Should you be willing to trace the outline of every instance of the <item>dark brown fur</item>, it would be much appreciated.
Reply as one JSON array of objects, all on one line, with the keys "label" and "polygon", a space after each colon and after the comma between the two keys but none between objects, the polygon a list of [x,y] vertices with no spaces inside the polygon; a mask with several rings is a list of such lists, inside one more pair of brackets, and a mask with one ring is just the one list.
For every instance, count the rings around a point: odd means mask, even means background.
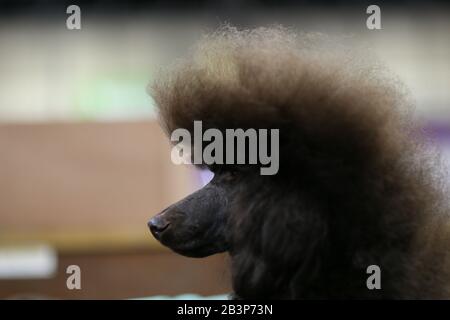
[{"label": "dark brown fur", "polygon": [[[248,169],[236,183],[230,216],[229,229],[233,274],[233,286],[237,296],[244,298],[449,298],[449,265],[448,207],[437,167],[436,154],[431,151],[411,115],[409,103],[401,87],[376,64],[369,64],[353,54],[346,53],[347,48],[336,49],[333,43],[321,36],[298,36],[282,28],[263,28],[241,32],[227,26],[202,40],[190,59],[180,62],[154,85],[153,94],[159,107],[163,125],[169,133],[178,128],[192,129],[194,120],[203,120],[203,128],[280,128],[280,170],[276,176],[260,176],[257,169]],[[372,264],[380,265],[382,273],[382,290],[368,290],[366,286],[366,267]]]}]

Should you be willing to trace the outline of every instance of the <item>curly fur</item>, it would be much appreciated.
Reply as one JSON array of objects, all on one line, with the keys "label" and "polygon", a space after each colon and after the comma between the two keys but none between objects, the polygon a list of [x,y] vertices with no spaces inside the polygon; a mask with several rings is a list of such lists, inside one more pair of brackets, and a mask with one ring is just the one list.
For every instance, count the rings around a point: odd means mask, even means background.
[{"label": "curly fur", "polygon": [[[231,247],[233,287],[237,296],[243,298],[449,298],[449,265],[448,207],[437,167],[437,154],[425,146],[427,142],[412,115],[408,99],[399,83],[390,77],[379,64],[369,63],[359,55],[323,36],[307,34],[300,37],[281,27],[239,31],[231,27],[226,27],[204,37],[188,59],[180,61],[154,84],[152,93],[158,105],[163,126],[169,133],[178,128],[192,129],[194,120],[203,120],[203,128],[280,128],[280,170],[276,176],[259,176],[258,170],[249,168],[236,183],[229,228]],[[373,264],[380,266],[382,273],[382,290],[368,290],[366,286],[366,267]]]}]

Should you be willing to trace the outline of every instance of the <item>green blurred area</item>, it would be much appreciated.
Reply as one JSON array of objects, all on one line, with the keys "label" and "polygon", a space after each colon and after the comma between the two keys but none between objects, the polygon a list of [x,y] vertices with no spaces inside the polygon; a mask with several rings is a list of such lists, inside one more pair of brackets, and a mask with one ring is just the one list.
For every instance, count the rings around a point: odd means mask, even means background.
[{"label": "green blurred area", "polygon": [[134,75],[117,73],[115,74],[103,75],[79,81],[75,86],[72,101],[73,113],[75,118],[81,120],[96,120],[101,119],[106,120],[146,117],[153,117],[155,113],[155,107],[153,99],[146,92],[144,84],[149,80],[145,75],[139,74]]}]

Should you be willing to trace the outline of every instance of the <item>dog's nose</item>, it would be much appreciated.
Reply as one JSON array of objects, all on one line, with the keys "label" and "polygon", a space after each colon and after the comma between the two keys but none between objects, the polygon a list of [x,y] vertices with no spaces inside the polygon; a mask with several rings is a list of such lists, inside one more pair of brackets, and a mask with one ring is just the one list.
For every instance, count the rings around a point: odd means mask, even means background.
[{"label": "dog's nose", "polygon": [[167,230],[171,223],[167,221],[161,217],[155,216],[148,222],[148,226],[151,232],[155,238],[159,240],[163,232]]}]

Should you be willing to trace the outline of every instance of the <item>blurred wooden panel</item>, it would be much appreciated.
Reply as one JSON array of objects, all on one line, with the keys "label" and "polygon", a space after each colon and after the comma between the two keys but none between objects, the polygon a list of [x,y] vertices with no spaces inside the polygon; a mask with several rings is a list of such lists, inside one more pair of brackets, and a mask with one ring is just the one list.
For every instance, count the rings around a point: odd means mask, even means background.
[{"label": "blurred wooden panel", "polygon": [[[225,294],[230,292],[230,285],[229,274],[227,270],[228,259],[226,255],[217,255],[203,259],[193,259],[180,256],[165,250],[158,252],[148,250],[146,251],[84,254],[64,254],[59,257],[58,273],[54,278],[38,280],[0,280],[0,299],[11,298],[90,299],[122,299],[146,297],[156,295],[175,295],[187,293],[193,293],[203,295]],[[66,272],[67,266],[77,264],[81,270],[81,290],[67,290],[66,281],[68,276]]]},{"label": "blurred wooden panel", "polygon": [[155,121],[124,123],[68,123],[0,125],[0,244],[33,241],[48,242],[63,249],[90,249],[96,245],[111,246],[146,244],[155,243],[149,233],[146,224],[149,218],[170,204],[196,189],[194,170],[183,166],[173,165],[170,159],[170,144]]}]

